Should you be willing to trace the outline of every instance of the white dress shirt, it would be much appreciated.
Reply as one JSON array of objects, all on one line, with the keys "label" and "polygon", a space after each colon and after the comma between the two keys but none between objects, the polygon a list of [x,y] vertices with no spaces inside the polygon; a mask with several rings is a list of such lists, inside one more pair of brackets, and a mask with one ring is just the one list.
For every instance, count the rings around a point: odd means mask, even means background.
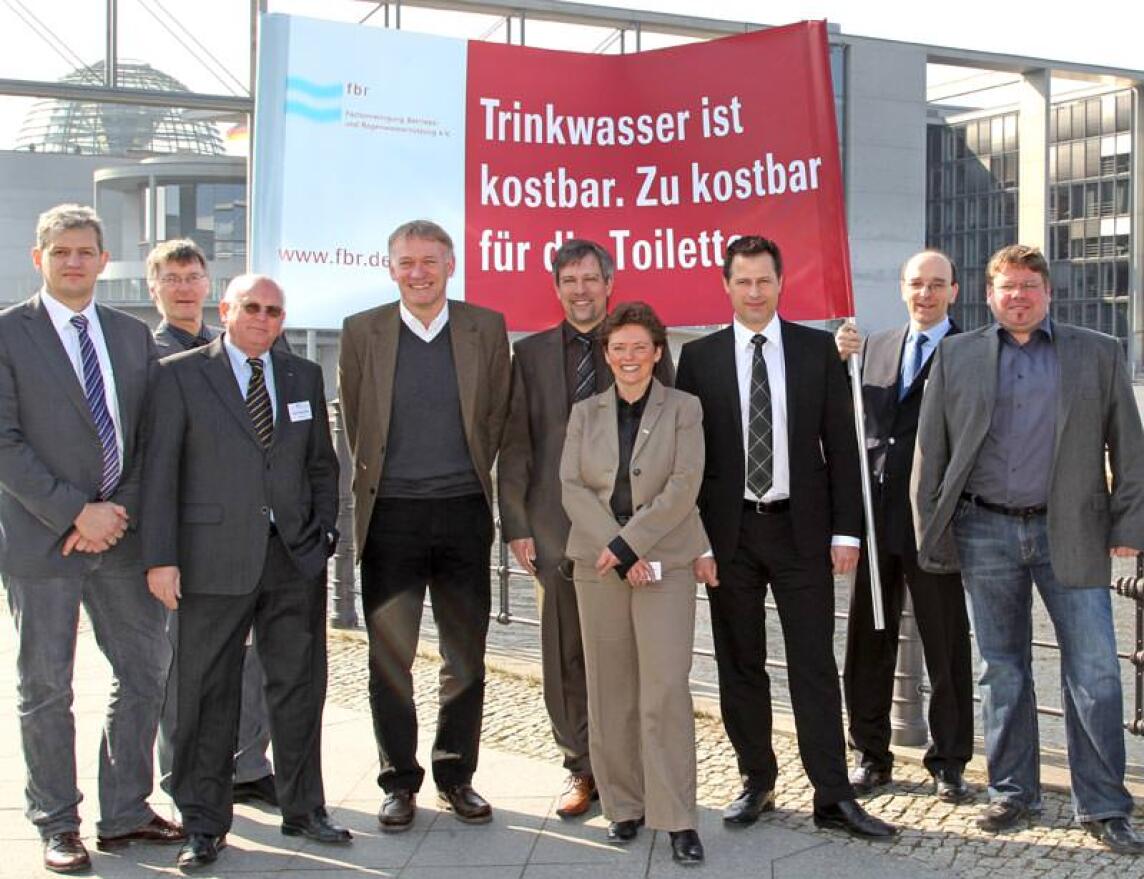
[{"label": "white dress shirt", "polygon": [[[780,319],[774,317],[761,332],[766,341],[763,347],[763,354],[770,390],[772,419],[772,484],[761,499],[756,497],[744,483],[743,496],[745,500],[770,503],[790,497],[790,483],[785,363]],[[739,322],[737,316],[733,322],[736,366],[741,415],[741,427],[745,462],[749,439],[750,392],[754,352],[753,338],[756,333]],[[833,535],[832,546],[860,547],[860,538],[842,535]]]},{"label": "white dress shirt", "polygon": [[449,317],[448,300],[446,299],[441,310],[432,320],[428,326],[422,323],[406,306],[402,300],[399,305],[400,316],[403,322],[418,338],[427,343],[432,341],[446,326]]},{"label": "white dress shirt", "polygon": [[122,474],[124,459],[123,432],[118,403],[113,367],[93,298],[81,312],[76,312],[53,297],[45,288],[40,293],[41,302],[51,321],[77,376],[81,390],[86,395],[86,386],[78,330],[71,322],[71,318],[80,313],[87,318],[89,335],[99,362],[104,388],[106,404],[114,426],[120,469]]}]

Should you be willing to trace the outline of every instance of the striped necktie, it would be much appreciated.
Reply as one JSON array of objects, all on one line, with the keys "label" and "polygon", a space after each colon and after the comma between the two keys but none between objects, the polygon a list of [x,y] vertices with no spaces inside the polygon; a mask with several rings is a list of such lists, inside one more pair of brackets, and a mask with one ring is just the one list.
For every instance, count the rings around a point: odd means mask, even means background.
[{"label": "striped necktie", "polygon": [[747,465],[746,486],[760,501],[771,486],[773,479],[773,436],[770,387],[763,349],[766,339],[762,334],[755,334],[750,341],[754,346],[749,397]]},{"label": "striped necktie", "polygon": [[108,407],[100,362],[88,330],[88,318],[82,314],[71,316],[70,321],[78,333],[84,380],[85,395],[102,449],[102,471],[99,493],[99,500],[105,500],[114,492],[120,477],[120,463],[114,423]]},{"label": "striped necktie", "polygon": [[576,367],[576,384],[572,402],[578,402],[594,394],[596,387],[596,375],[595,360],[593,354],[594,339],[591,333],[577,333],[574,338],[582,347]]},{"label": "striped necktie", "polygon": [[268,448],[273,438],[273,412],[264,374],[264,362],[259,358],[248,358],[247,362],[251,369],[251,375],[248,385],[245,401],[256,433],[262,446]]}]

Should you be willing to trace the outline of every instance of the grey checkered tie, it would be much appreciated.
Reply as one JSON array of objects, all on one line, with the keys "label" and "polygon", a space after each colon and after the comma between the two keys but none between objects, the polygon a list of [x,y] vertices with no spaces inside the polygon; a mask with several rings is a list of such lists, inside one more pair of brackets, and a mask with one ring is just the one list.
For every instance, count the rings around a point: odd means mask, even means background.
[{"label": "grey checkered tie", "polygon": [[587,333],[577,333],[574,338],[582,347],[576,367],[576,385],[573,397],[573,402],[578,402],[591,396],[595,393],[596,377],[595,360],[593,354],[594,337]]},{"label": "grey checkered tie", "polygon": [[750,341],[754,345],[749,402],[747,464],[747,487],[760,501],[771,486],[773,479],[773,462],[771,396],[766,365],[763,354],[763,347],[766,341],[763,335],[755,334]]}]

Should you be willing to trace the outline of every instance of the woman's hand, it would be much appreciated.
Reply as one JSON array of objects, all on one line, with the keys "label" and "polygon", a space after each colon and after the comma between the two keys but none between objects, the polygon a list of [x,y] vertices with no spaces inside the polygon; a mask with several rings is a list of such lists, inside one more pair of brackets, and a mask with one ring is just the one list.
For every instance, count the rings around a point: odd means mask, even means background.
[{"label": "woman's hand", "polygon": [[636,587],[649,584],[655,582],[655,575],[649,563],[645,559],[641,559],[632,565],[627,574],[626,578],[631,586]]},{"label": "woman's hand", "polygon": [[595,570],[598,576],[602,577],[615,567],[620,564],[619,558],[609,549],[606,546],[602,551],[595,564]]}]

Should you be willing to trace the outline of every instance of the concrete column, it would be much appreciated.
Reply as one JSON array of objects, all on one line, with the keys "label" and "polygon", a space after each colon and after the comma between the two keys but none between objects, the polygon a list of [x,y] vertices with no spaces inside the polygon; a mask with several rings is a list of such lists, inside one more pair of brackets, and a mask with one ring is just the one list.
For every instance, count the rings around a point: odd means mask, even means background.
[{"label": "concrete column", "polygon": [[1040,69],[1025,74],[1020,87],[1018,131],[1019,139],[1018,243],[1038,247],[1047,253],[1048,221],[1048,126],[1050,107],[1050,70]]}]

